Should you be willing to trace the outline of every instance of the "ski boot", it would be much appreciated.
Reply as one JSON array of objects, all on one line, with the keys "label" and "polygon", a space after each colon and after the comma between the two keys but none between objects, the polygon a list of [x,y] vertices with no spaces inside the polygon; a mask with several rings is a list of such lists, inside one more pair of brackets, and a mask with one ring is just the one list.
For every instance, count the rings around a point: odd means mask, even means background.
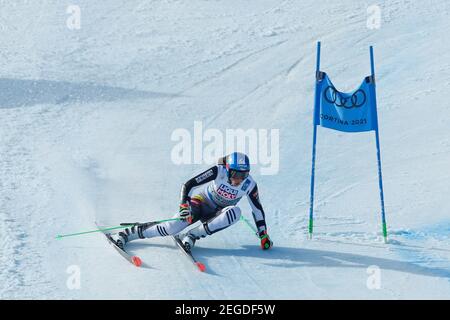
[{"label": "ski boot", "polygon": [[111,234],[111,237],[117,246],[123,250],[126,243],[138,239],[144,239],[143,231],[145,230],[146,225],[144,224],[136,224],[129,228],[126,228],[122,231],[117,234]]},{"label": "ski boot", "polygon": [[183,237],[181,237],[183,245],[187,251],[190,251],[194,246],[196,241],[200,239],[205,237],[210,234],[207,230],[207,226],[205,224],[201,224],[187,232]]}]

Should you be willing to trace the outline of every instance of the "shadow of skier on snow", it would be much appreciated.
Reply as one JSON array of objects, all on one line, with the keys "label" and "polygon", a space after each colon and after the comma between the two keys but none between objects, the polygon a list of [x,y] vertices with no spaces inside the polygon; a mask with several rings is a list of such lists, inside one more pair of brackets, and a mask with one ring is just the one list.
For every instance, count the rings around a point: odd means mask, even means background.
[{"label": "shadow of skier on snow", "polygon": [[[193,252],[207,267],[207,273],[213,275],[219,275],[213,269],[208,267],[208,260],[220,257],[232,257],[255,258],[266,260],[262,264],[273,267],[288,268],[308,267],[339,268],[362,268],[366,269],[370,266],[375,265],[382,269],[409,273],[413,274],[433,277],[446,278],[450,280],[450,270],[443,268],[436,268],[421,266],[415,263],[365,255],[323,250],[299,248],[275,246],[268,251],[263,251],[256,245],[245,245],[238,248],[212,248],[204,246],[196,246]],[[129,247],[133,250],[151,247],[178,250],[175,245],[167,244],[158,244],[147,242],[149,243],[134,243]],[[272,264],[270,260],[276,260]]]},{"label": "shadow of skier on snow", "polygon": [[255,258],[267,260],[277,260],[273,263],[267,262],[261,262],[265,265],[284,268],[294,268],[301,267],[305,268],[312,267],[321,267],[326,268],[330,267],[341,268],[366,268],[370,266],[375,265],[382,269],[433,277],[446,278],[450,280],[450,270],[442,268],[434,268],[422,266],[409,262],[357,254],[321,250],[275,246],[269,251],[263,251],[257,246],[246,245],[239,248],[227,248],[219,249],[215,248],[197,247],[195,249],[199,256],[203,257],[206,262],[210,258],[215,258],[221,256],[229,256]]}]

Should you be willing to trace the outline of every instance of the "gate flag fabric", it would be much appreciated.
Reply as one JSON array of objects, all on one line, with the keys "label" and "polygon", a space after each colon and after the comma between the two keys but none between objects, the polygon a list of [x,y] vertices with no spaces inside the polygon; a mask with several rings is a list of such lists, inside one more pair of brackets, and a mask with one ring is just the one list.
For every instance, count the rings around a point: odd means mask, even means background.
[{"label": "gate flag fabric", "polygon": [[352,92],[348,93],[339,92],[333,84],[325,72],[320,71],[320,53],[321,45],[318,41],[317,49],[316,82],[313,121],[312,167],[311,172],[309,225],[308,229],[310,238],[312,238],[313,228],[314,191],[315,175],[316,146],[317,138],[317,126],[345,132],[357,132],[374,131],[377,151],[378,176],[380,200],[381,204],[381,212],[382,232],[385,242],[387,242],[387,227],[385,215],[384,197],[382,180],[381,159],[381,152],[380,148],[375,84],[375,73],[373,51],[373,47],[370,48],[371,75],[366,77],[358,89]]},{"label": "gate flag fabric", "polygon": [[333,84],[326,73],[321,72],[318,74],[317,85],[319,86],[320,98],[319,106],[315,118],[315,124],[324,127],[340,131],[349,132],[360,132],[376,130],[376,105],[374,97],[374,84],[371,77],[366,77],[358,89],[350,93],[339,92]]}]

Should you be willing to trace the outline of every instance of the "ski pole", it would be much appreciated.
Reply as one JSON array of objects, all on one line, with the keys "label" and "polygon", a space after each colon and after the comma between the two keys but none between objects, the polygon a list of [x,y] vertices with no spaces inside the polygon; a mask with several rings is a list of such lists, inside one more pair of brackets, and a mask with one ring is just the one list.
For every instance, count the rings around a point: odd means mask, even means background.
[{"label": "ski pole", "polygon": [[245,222],[246,224],[253,232],[258,238],[259,239],[258,233],[256,229],[251,224],[243,215],[241,215],[240,220]]},{"label": "ski pole", "polygon": [[[111,227],[103,229],[99,229],[81,232],[74,233],[70,234],[58,235],[54,238],[58,239],[61,239],[66,237],[75,236],[92,233],[99,232],[108,231],[110,230],[121,229],[125,227],[128,227],[136,225],[136,223],[132,223],[128,224],[122,224],[119,226]],[[181,218],[170,218],[172,219],[167,219],[163,220],[148,222],[154,224],[162,223],[168,221],[184,220]]]}]

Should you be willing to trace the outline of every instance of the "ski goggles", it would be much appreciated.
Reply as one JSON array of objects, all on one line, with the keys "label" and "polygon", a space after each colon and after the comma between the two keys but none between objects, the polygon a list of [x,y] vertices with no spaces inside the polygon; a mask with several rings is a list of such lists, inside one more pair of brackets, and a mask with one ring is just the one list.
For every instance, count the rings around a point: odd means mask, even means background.
[{"label": "ski goggles", "polygon": [[249,175],[249,171],[244,171],[230,170],[229,173],[229,177],[232,178],[245,180]]}]

